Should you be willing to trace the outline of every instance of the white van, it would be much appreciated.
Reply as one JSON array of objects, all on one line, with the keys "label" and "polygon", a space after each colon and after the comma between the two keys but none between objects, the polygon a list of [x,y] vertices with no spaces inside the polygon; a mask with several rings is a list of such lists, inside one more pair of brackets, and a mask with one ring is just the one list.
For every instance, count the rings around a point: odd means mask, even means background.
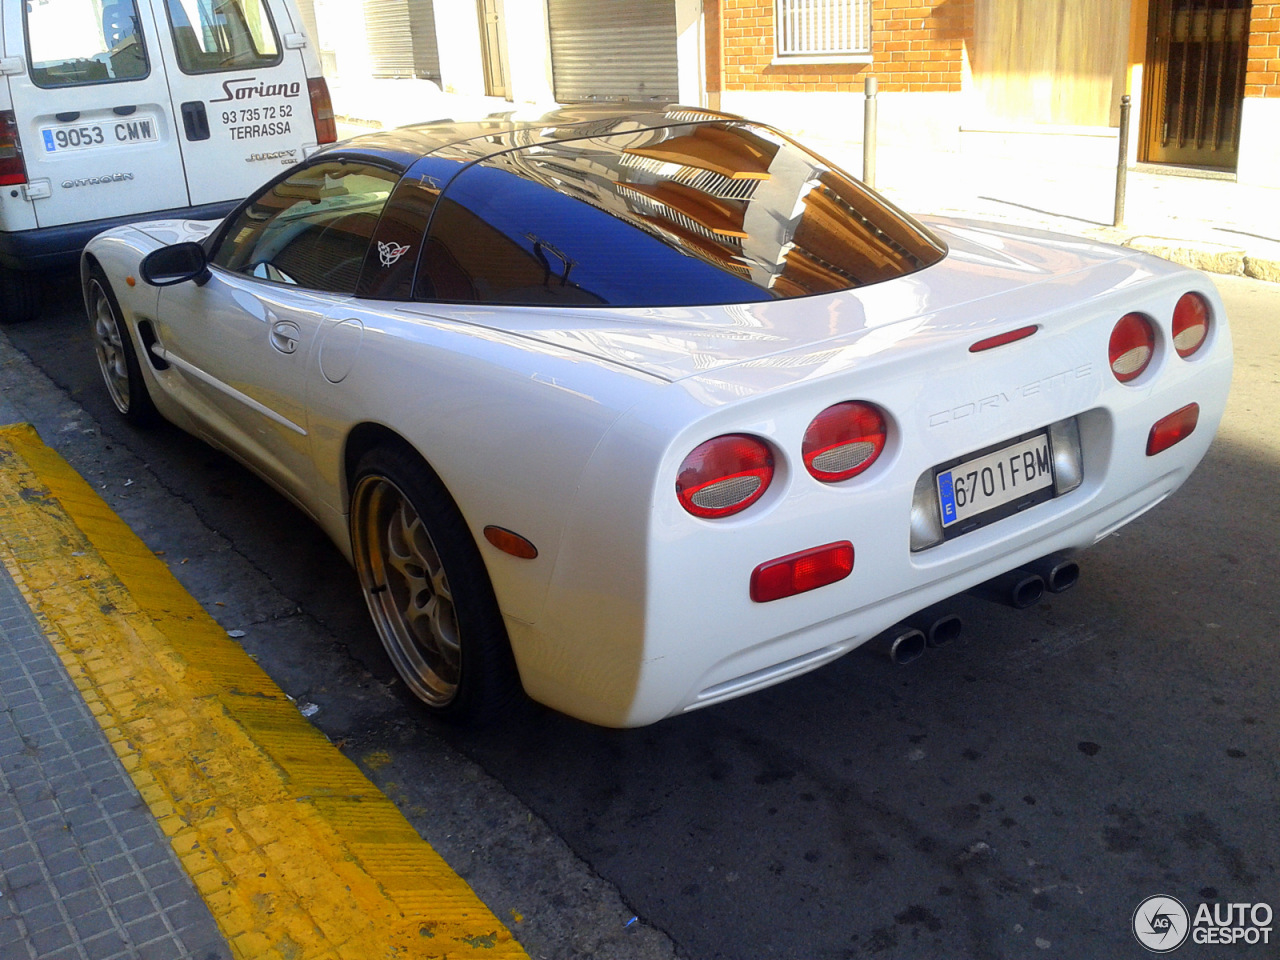
[{"label": "white van", "polygon": [[0,323],[27,319],[37,308],[33,269],[73,262],[88,239],[105,228],[142,219],[220,217],[282,166],[300,162],[315,146],[336,140],[332,108],[314,47],[309,43],[294,0],[0,0]]}]

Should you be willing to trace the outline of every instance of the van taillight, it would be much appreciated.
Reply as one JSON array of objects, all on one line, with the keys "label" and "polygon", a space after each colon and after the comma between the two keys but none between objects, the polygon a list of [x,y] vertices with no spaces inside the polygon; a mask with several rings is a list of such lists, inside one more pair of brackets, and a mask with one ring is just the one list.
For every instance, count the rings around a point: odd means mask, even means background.
[{"label": "van taillight", "polygon": [[308,86],[312,113],[317,135],[317,143],[322,144],[332,143],[337,140],[336,125],[332,104],[326,81],[322,78],[308,79]]},{"label": "van taillight", "polygon": [[0,185],[11,185],[24,184],[28,181],[20,143],[15,115],[12,111],[0,111]]}]

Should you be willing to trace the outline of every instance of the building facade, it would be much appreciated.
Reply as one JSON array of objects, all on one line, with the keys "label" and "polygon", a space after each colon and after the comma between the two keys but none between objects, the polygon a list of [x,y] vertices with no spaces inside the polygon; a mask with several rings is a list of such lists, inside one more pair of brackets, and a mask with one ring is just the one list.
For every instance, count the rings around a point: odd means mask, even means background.
[{"label": "building facade", "polygon": [[431,90],[526,104],[618,99],[683,102],[751,116],[803,135],[860,141],[865,80],[875,76],[879,91],[879,143],[883,146],[1115,163],[1122,94],[1132,97],[1130,160],[1228,171],[1243,181],[1280,186],[1280,4],[1230,0],[478,0],[300,0],[335,92],[336,109],[347,116],[390,115],[398,122],[432,118]]}]

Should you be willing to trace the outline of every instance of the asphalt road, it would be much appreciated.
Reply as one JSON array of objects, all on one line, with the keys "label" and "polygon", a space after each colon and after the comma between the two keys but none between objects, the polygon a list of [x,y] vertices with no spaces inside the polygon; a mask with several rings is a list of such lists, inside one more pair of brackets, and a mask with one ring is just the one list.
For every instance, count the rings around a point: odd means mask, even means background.
[{"label": "asphalt road", "polygon": [[[1143,898],[1165,893],[1188,905],[1266,902],[1280,912],[1280,657],[1278,496],[1280,467],[1280,285],[1218,277],[1232,322],[1238,360],[1233,395],[1220,435],[1200,469],[1177,495],[1083,556],[1079,588],[1021,612],[966,599],[955,605],[967,624],[964,639],[904,668],[859,651],[815,673],[753,696],[636,731],[604,731],[537,709],[507,729],[472,735],[436,725],[399,686],[368,622],[354,577],[334,548],[294,509],[232,462],[169,427],[138,433],[116,419],[102,389],[73,282],[67,277],[40,320],[5,332],[51,383],[1,343],[0,389],[174,568],[194,593],[295,697],[320,706],[314,720],[364,766],[537,957],[816,960],[830,958],[1140,958],[1148,955],[1130,933],[1131,916]],[[1269,945],[1184,945],[1176,957],[1249,959],[1280,956],[1274,930]]]}]

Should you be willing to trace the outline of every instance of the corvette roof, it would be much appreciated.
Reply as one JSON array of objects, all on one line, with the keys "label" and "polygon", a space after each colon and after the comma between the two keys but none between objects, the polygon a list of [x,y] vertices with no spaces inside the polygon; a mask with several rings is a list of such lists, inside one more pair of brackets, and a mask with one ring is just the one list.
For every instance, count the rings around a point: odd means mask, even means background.
[{"label": "corvette roof", "polygon": [[481,120],[460,122],[448,119],[419,123],[360,135],[325,148],[326,155],[359,152],[362,156],[374,155],[404,169],[423,156],[443,153],[464,160],[481,160],[514,148],[550,141],[562,141],[634,130],[654,129],[677,124],[722,121],[742,121],[740,117],[700,108],[648,106],[631,103],[603,103],[567,106],[542,114],[532,114],[517,110],[491,115]]}]

